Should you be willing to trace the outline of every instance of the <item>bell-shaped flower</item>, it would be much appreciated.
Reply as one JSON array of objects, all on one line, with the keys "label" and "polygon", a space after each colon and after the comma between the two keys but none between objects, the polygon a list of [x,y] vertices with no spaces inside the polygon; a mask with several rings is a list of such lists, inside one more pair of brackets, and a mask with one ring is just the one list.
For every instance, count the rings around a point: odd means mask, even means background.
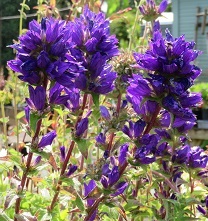
[{"label": "bell-shaped flower", "polygon": [[131,121],[129,121],[129,126],[128,128],[125,124],[122,130],[123,132],[131,138],[135,139],[139,138],[142,133],[143,132],[146,125],[145,121],[144,121],[142,119],[138,120],[138,121],[134,123]]},{"label": "bell-shaped flower", "polygon": [[119,156],[118,157],[119,165],[120,167],[126,163],[127,161],[127,157],[129,144],[125,143],[127,144],[123,144],[120,148]]},{"label": "bell-shaped flower", "polygon": [[94,180],[90,180],[88,184],[84,183],[84,197],[87,198],[91,198],[93,194],[94,191],[96,190],[97,186],[96,182]]},{"label": "bell-shaped flower", "polygon": [[190,151],[190,155],[187,163],[189,167],[194,168],[206,168],[208,164],[208,156],[204,151],[202,148],[195,146],[193,147],[192,147]]},{"label": "bell-shaped flower", "polygon": [[201,206],[199,205],[196,207],[198,211],[204,215],[208,214],[207,213],[207,211]]},{"label": "bell-shaped flower", "polygon": [[101,115],[104,119],[109,121],[111,118],[110,114],[108,110],[105,106],[100,106],[100,111]]},{"label": "bell-shaped flower", "polygon": [[64,105],[66,106],[68,101],[70,97],[70,95],[64,94],[63,95],[64,89],[64,87],[57,83],[55,83],[55,84],[51,89],[50,87],[49,96],[49,103],[51,104]]},{"label": "bell-shaped flower", "polygon": [[72,165],[70,164],[68,168],[68,172],[66,174],[67,177],[71,176],[77,169],[78,167],[76,165]]},{"label": "bell-shaped flower", "polygon": [[88,118],[84,118],[77,124],[75,134],[76,137],[81,137],[87,129],[88,127],[88,122],[89,122]]},{"label": "bell-shaped flower", "polygon": [[41,156],[37,156],[34,161],[33,164],[33,166],[37,166],[41,161],[42,157]]},{"label": "bell-shaped flower", "polygon": [[52,131],[44,135],[38,145],[38,148],[42,148],[41,149],[46,146],[49,145],[51,145],[55,137],[57,136],[56,131]]},{"label": "bell-shaped flower", "polygon": [[174,155],[172,159],[173,162],[176,162],[180,164],[186,163],[188,161],[190,154],[190,149],[191,149],[189,145],[185,145],[181,147],[177,149],[176,148],[176,153]]},{"label": "bell-shaped flower", "polygon": [[66,161],[65,160],[66,155],[65,146],[61,146],[60,149],[60,161],[62,162]]},{"label": "bell-shaped flower", "polygon": [[104,145],[106,141],[106,136],[102,133],[101,133],[97,136],[96,137],[96,142],[99,144]]},{"label": "bell-shaped flower", "polygon": [[110,195],[114,197],[120,195],[121,194],[125,191],[128,186],[128,183],[124,181],[122,182],[121,182],[117,184],[114,186],[114,190],[115,192]]},{"label": "bell-shaped flower", "polygon": [[37,86],[35,89],[31,86],[29,84],[29,92],[30,98],[26,98],[26,101],[30,109],[34,109],[38,111],[43,111],[45,107],[46,99],[46,93],[45,89],[41,86]]}]

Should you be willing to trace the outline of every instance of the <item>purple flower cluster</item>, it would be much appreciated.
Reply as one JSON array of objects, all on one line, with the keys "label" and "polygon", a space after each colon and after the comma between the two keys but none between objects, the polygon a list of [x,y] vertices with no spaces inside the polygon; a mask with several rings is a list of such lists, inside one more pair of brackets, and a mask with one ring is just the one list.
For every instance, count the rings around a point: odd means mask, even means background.
[{"label": "purple flower cluster", "polygon": [[67,54],[71,44],[68,40],[64,38],[65,21],[57,20],[53,18],[43,18],[40,24],[35,21],[30,22],[29,26],[29,30],[23,35],[19,37],[20,43],[10,46],[16,50],[17,50],[17,58],[8,62],[8,66],[13,70],[21,74],[19,77],[21,80],[27,82],[32,85],[39,85],[48,79],[52,81],[56,81],[65,86],[70,87],[71,80],[76,73],[85,70],[80,63],[75,60],[71,55]]},{"label": "purple flower cluster", "polygon": [[207,166],[208,162],[208,156],[203,150],[203,149],[197,146],[191,148],[189,145],[185,145],[177,149],[175,155],[174,155],[172,160],[180,164],[186,164],[188,167],[193,168],[204,168]]},{"label": "purple flower cluster", "polygon": [[[125,181],[119,181],[121,176],[120,171],[121,167],[127,162],[127,157],[129,144],[123,144],[120,148],[120,150],[118,158],[112,157],[110,157],[110,161],[109,163],[105,163],[102,168],[102,175],[100,181],[104,189],[104,194],[106,189],[106,197],[115,197],[121,194],[125,191],[129,184]],[[98,188],[98,187],[95,180],[90,180],[88,184],[84,183],[84,197],[86,198],[87,202],[86,201],[87,205],[88,208],[92,207],[98,197],[95,196],[100,195],[101,195],[101,192],[98,192],[97,195],[95,193]],[[97,214],[97,210],[96,208],[90,217],[89,220],[95,220],[96,214]],[[104,156],[107,160],[108,156],[108,155],[105,151]]]},{"label": "purple flower cluster", "polygon": [[77,61],[81,63],[85,69],[85,71],[79,73],[75,80],[75,86],[80,89],[92,93],[105,94],[113,90],[114,86],[114,81],[116,78],[116,73],[111,70],[111,66],[107,62],[114,56],[118,55],[118,50],[117,45],[118,41],[114,36],[110,35],[109,20],[106,20],[104,14],[100,13],[96,14],[92,12],[85,6],[84,11],[80,18],[76,18],[74,22],[69,22],[66,27],[65,36],[67,39],[71,39],[72,45],[70,49],[71,56],[75,57]]},{"label": "purple flower cluster", "polygon": [[[29,83],[30,98],[26,100],[30,109],[41,112],[48,107],[47,102],[51,105],[63,105],[74,111],[79,109],[80,90],[90,93],[105,94],[111,92],[114,87],[114,81],[117,75],[112,69],[108,62],[112,57],[118,55],[117,40],[115,36],[110,35],[109,22],[105,17],[103,13],[96,14],[90,11],[86,6],[82,15],[73,22],[66,23],[65,21],[52,18],[43,18],[40,24],[35,21],[30,22],[29,29],[26,33],[19,37],[19,43],[10,46],[17,51],[16,59],[9,61],[8,66],[14,71],[20,73],[19,78],[23,81]],[[51,81],[49,98],[46,91],[49,81]]]},{"label": "purple flower cluster", "polygon": [[154,101],[158,103],[169,112],[183,121],[195,122],[196,119],[190,108],[194,106],[202,100],[200,94],[195,93],[191,93],[187,90],[192,86],[195,79],[202,71],[196,66],[192,64],[200,52],[193,49],[195,43],[191,42],[186,42],[184,36],[174,39],[170,33],[166,30],[166,38],[163,38],[160,31],[156,30],[153,34],[153,38],[149,45],[149,49],[143,54],[133,53],[137,63],[136,67],[145,69],[149,74],[145,77],[140,74],[134,75],[129,87],[128,92],[129,99],[132,104],[137,107],[136,112],[140,111],[138,105],[144,97],[148,100]]},{"label": "purple flower cluster", "polygon": [[156,5],[154,0],[146,0],[146,5],[143,5],[139,6],[139,9],[142,15],[143,15],[143,19],[147,21],[151,21],[157,19],[161,14],[161,13],[165,11],[168,5],[168,1],[167,0],[163,0],[160,4],[161,5],[157,6]]}]

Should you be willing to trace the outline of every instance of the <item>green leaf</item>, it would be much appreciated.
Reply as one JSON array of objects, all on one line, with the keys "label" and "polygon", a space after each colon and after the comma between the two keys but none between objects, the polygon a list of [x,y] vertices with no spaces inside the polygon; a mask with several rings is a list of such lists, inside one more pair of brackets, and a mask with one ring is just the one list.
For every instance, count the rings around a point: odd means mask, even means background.
[{"label": "green leaf", "polygon": [[52,215],[46,212],[42,217],[40,221],[44,221],[51,220],[52,219]]},{"label": "green leaf", "polygon": [[129,199],[127,203],[124,207],[125,211],[130,211],[137,208],[139,206],[141,206],[137,200],[130,199],[130,201]]},{"label": "green leaf", "polygon": [[4,213],[6,212],[0,211],[0,220],[3,221],[13,221],[13,219],[11,219]]},{"label": "green leaf", "polygon": [[23,111],[19,112],[16,116],[16,119],[21,119],[24,115],[25,117],[25,112]]},{"label": "green leaf", "polygon": [[30,10],[30,7],[26,4],[21,3],[20,5],[26,10]]},{"label": "green leaf", "polygon": [[0,118],[0,122],[4,123],[5,124],[9,122],[9,117],[3,117],[5,118]]},{"label": "green leaf", "polygon": [[16,199],[19,197],[17,195],[13,193],[9,193],[6,197],[6,199],[4,205],[4,210],[5,210],[11,207],[16,201]]},{"label": "green leaf", "polygon": [[80,151],[85,158],[86,159],[87,159],[88,153],[88,148],[90,145],[90,141],[86,139],[75,139],[76,144],[77,143],[79,151]]},{"label": "green leaf", "polygon": [[63,118],[64,112],[60,106],[57,107],[53,109],[59,114],[61,118]]},{"label": "green leaf", "polygon": [[19,214],[15,214],[15,219],[16,217],[18,221],[37,221],[37,218],[36,217],[31,215],[30,213],[26,212],[25,213]]},{"label": "green leaf", "polygon": [[12,148],[8,150],[10,154],[10,157],[11,161],[16,163],[16,166],[20,166],[22,163],[21,155],[20,152],[18,152]]},{"label": "green leaf", "polygon": [[96,107],[99,107],[99,94],[93,93],[92,94],[93,101]]},{"label": "green leaf", "polygon": [[27,17],[26,13],[20,10],[17,11],[19,11],[21,16],[25,19],[27,18]]},{"label": "green leaf", "polygon": [[40,115],[39,117],[36,113],[31,113],[30,116],[30,128],[33,135],[34,135],[36,130],[37,124],[40,119]]},{"label": "green leaf", "polygon": [[78,193],[77,192],[77,196],[75,200],[75,203],[79,209],[83,212],[85,210],[83,201],[82,200],[82,199]]}]

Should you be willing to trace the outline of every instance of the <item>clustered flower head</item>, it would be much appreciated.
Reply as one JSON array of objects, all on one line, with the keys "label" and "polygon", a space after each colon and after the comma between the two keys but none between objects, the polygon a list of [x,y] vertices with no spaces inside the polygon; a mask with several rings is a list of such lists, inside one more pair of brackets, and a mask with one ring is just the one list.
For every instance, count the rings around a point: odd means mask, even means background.
[{"label": "clustered flower head", "polygon": [[[90,182],[84,182],[84,197],[87,206],[88,220],[95,220],[98,213],[98,208],[94,206],[98,198],[111,199],[124,193],[129,184],[126,180],[122,180],[123,173],[129,162],[133,167],[151,164],[159,159],[161,168],[172,175],[168,180],[179,186],[177,182],[182,177],[182,165],[192,169],[199,168],[206,168],[208,163],[208,157],[200,147],[192,147],[188,144],[184,134],[194,126],[196,118],[191,109],[202,100],[200,94],[188,91],[202,71],[192,63],[201,52],[194,50],[194,42],[185,42],[185,37],[174,38],[167,29],[164,39],[157,22],[154,27],[154,32],[147,51],[143,54],[135,53],[122,64],[115,63],[127,58],[121,55],[114,64],[118,73],[112,70],[112,66],[109,62],[113,57],[119,54],[116,37],[110,34],[109,21],[102,13],[95,14],[85,6],[83,13],[73,21],[67,23],[53,18],[45,18],[39,23],[32,21],[27,32],[19,38],[19,43],[11,46],[17,51],[17,58],[8,62],[9,67],[14,71],[20,73],[19,78],[29,84],[29,98],[26,98],[27,105],[25,111],[28,124],[32,118],[38,119],[36,124],[49,109],[53,110],[56,105],[61,105],[69,109],[75,115],[79,115],[72,131],[73,142],[84,141],[91,121],[89,117],[91,113],[90,106],[86,117],[82,117],[85,107],[81,109],[81,91],[87,94],[107,94],[116,88],[121,96],[126,91],[126,97],[122,104],[118,103],[116,110],[112,114],[110,109],[103,105],[98,106],[100,111],[100,121],[104,121],[95,139],[96,145],[104,151],[102,162],[93,178],[87,170],[86,177],[90,177]],[[147,0],[145,6],[138,7],[146,21],[155,20],[167,7],[167,0],[163,0],[158,7],[153,0]],[[55,131],[50,131],[35,142],[37,150],[42,152],[47,145],[51,145],[57,135]],[[129,137],[118,140],[116,147],[113,133],[108,137],[109,130],[121,129]],[[122,109],[126,108],[130,104],[136,114],[132,119],[121,118]],[[69,177],[78,169],[77,165],[69,164],[66,171],[61,175]],[[170,196],[170,189],[165,190],[160,182],[160,189],[163,196],[172,200],[176,199],[175,192]],[[65,146],[60,146],[60,162],[63,166],[68,156]],[[38,164],[42,158],[39,157],[34,165]],[[119,144],[125,140],[128,139],[128,143]],[[199,205],[198,210],[202,212],[203,208]],[[134,56],[134,63],[130,65]],[[164,211],[163,205],[160,211]]]},{"label": "clustered flower head", "polygon": [[208,156],[203,150],[203,149],[197,146],[191,147],[189,145],[185,145],[183,146],[178,148],[176,151],[175,155],[174,155],[172,160],[175,161],[180,164],[186,164],[188,167],[193,168],[204,168],[207,166],[208,162]]},{"label": "clustered flower head", "polygon": [[80,89],[92,93],[105,94],[113,90],[114,86],[114,81],[116,78],[116,73],[111,70],[112,69],[108,62],[112,57],[118,55],[118,50],[117,45],[118,41],[114,35],[110,35],[109,20],[106,20],[104,14],[100,13],[96,14],[90,11],[88,7],[85,7],[83,13],[80,18],[76,18],[74,22],[69,22],[66,27],[65,33],[65,37],[73,42],[73,44],[70,50],[71,55],[77,59],[84,67],[85,71],[81,72],[75,80],[75,86]]},{"label": "clustered flower head", "polygon": [[194,43],[185,41],[185,37],[183,36],[174,39],[168,30],[166,32],[166,38],[163,38],[160,30],[156,30],[153,34],[153,38],[149,44],[149,48],[144,54],[134,53],[134,56],[137,62],[137,68],[144,69],[147,73],[147,77],[140,74],[135,74],[128,89],[128,93],[129,101],[136,107],[135,111],[138,112],[142,108],[137,107],[144,97],[152,102],[156,102],[162,107],[177,118],[178,118],[177,127],[179,127],[179,121],[184,122],[191,122],[188,124],[193,126],[196,119],[190,108],[197,105],[197,103],[201,101],[201,95],[197,93],[190,93],[188,89],[192,86],[195,79],[202,71],[192,63],[197,57],[200,52],[193,49]]},{"label": "clustered flower head", "polygon": [[165,11],[168,5],[168,1],[167,0],[163,0],[160,4],[159,6],[156,6],[155,0],[146,0],[146,5],[143,5],[139,6],[139,9],[142,15],[143,15],[143,19],[147,21],[149,21],[156,20],[161,14],[161,13]]},{"label": "clustered flower head", "polygon": [[[118,41],[115,36],[110,35],[109,20],[105,19],[105,15],[101,13],[96,14],[90,11],[86,5],[83,13],[80,18],[76,18],[73,22],[66,23],[65,21],[52,18],[43,18],[40,24],[36,21],[30,22],[29,29],[26,33],[19,37],[19,43],[10,46],[17,51],[16,59],[9,61],[8,66],[14,71],[20,73],[19,78],[24,81],[30,84],[30,93],[31,97],[27,101],[29,107],[35,110],[40,111],[47,107],[46,100],[51,104],[62,104],[74,111],[79,108],[79,91],[81,90],[90,93],[105,94],[111,92],[114,88],[114,81],[117,75],[112,69],[108,62],[113,56],[118,55],[118,50],[117,45]],[[53,85],[50,90],[49,99],[46,99],[46,87],[49,82]]]},{"label": "clustered flower head", "polygon": [[17,52],[17,58],[8,62],[8,66],[13,70],[22,74],[18,76],[21,80],[27,82],[32,85],[39,85],[43,83],[47,79],[61,83],[65,82],[64,86],[72,86],[65,80],[70,80],[76,73],[83,70],[82,65],[74,59],[71,55],[67,54],[71,43],[64,38],[65,22],[61,20],[57,20],[51,17],[42,19],[41,24],[34,20],[29,25],[29,29],[26,33],[19,37],[19,43],[15,44],[10,47],[14,48]]}]

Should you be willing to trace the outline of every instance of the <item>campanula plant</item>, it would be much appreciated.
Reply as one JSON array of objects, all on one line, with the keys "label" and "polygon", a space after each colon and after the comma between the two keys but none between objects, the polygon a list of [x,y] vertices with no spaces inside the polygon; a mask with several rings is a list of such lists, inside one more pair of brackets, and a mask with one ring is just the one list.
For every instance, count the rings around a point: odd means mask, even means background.
[{"label": "campanula plant", "polygon": [[[141,12],[141,18],[151,22],[151,31],[145,37],[149,45],[141,45],[146,51],[131,51],[131,40],[128,51],[119,50],[117,37],[110,32],[110,20],[106,18],[104,13],[91,11],[90,3],[82,7],[82,12],[73,19],[66,21],[49,16],[43,17],[40,23],[34,20],[30,22],[28,31],[19,37],[19,42],[9,46],[16,51],[16,58],[8,62],[8,66],[17,74],[19,79],[28,85],[29,97],[25,98],[25,121],[24,128],[32,140],[25,145],[26,151],[24,155],[11,148],[5,147],[7,153],[4,158],[11,161],[9,166],[15,168],[12,177],[6,177],[2,174],[2,185],[8,193],[2,194],[0,219],[5,220],[43,220],[81,220],[85,221],[102,220],[172,220],[195,219],[206,220],[208,199],[206,186],[208,158],[207,152],[198,146],[192,146],[187,133],[197,122],[192,110],[202,99],[200,94],[190,92],[190,88],[201,73],[201,69],[193,63],[201,52],[194,49],[194,43],[186,41],[185,36],[173,37],[169,30],[163,33],[156,19],[167,9],[168,1],[163,0],[158,7],[154,0],[147,0],[145,5],[136,6],[137,14]],[[134,23],[137,24],[138,15]]]}]

